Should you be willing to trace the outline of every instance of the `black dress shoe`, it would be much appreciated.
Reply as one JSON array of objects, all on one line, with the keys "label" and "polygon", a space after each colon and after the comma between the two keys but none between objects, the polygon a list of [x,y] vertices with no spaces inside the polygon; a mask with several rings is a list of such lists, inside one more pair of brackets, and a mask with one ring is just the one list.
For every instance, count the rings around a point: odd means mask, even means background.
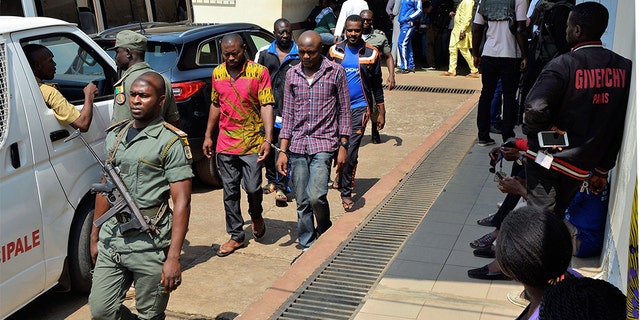
[{"label": "black dress shoe", "polygon": [[484,266],[479,268],[468,270],[468,276],[471,278],[479,279],[484,280],[510,280],[510,278],[500,271],[496,272],[489,272],[488,264]]},{"label": "black dress shoe", "polygon": [[474,256],[478,257],[487,258],[491,258],[491,259],[495,258],[495,250],[490,246],[488,247],[482,248],[474,250],[473,252]]}]

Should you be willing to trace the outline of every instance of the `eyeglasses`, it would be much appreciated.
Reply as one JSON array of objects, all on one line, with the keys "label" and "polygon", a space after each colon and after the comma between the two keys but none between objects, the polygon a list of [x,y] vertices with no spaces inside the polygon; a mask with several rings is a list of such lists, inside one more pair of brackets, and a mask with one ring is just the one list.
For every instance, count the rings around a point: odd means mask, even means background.
[{"label": "eyeglasses", "polygon": [[371,22],[374,20],[372,19],[363,19],[364,22]]}]

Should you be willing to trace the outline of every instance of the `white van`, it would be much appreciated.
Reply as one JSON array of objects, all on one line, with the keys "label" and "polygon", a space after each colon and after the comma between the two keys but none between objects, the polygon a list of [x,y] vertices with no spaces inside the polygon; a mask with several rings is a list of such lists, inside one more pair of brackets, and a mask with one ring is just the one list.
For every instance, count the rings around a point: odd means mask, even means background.
[{"label": "white van", "polygon": [[94,34],[110,28],[132,23],[193,21],[192,7],[191,0],[140,0],[136,1],[126,0],[11,0],[2,0],[0,4],[0,14],[11,16],[36,17],[49,17],[75,23],[88,34]]},{"label": "white van", "polygon": [[83,32],[74,25],[57,19],[42,18],[0,17],[0,319],[6,317],[52,287],[58,285],[63,289],[90,290],[90,272],[89,238],[94,202],[90,189],[92,184],[100,181],[101,168],[80,139],[63,142],[75,129],[60,124],[46,105],[21,46],[31,43],[42,44],[52,51],[57,64],[54,82],[62,94],[79,109],[83,106],[83,88],[90,80],[97,84],[99,91],[94,103],[93,119],[89,131],[83,134],[96,152],[103,158],[105,130],[109,123],[113,96],[112,85],[118,78],[113,60]]}]

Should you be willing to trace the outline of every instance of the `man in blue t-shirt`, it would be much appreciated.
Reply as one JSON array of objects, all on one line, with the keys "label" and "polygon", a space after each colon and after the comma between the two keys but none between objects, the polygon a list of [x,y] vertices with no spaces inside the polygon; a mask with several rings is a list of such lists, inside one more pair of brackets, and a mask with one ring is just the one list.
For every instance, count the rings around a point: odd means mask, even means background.
[{"label": "man in blue t-shirt", "polygon": [[371,108],[375,105],[379,107],[379,115],[376,120],[378,131],[385,126],[385,117],[384,98],[382,84],[382,75],[380,65],[380,57],[377,50],[362,39],[363,27],[363,20],[358,14],[347,17],[345,27],[346,39],[332,46],[329,51],[329,58],[345,67],[349,87],[351,106],[352,131],[347,148],[348,152],[348,160],[342,171],[337,173],[336,181],[333,187],[339,187],[341,193],[342,203],[345,210],[350,210],[353,205],[352,194],[355,178],[355,172],[358,161],[358,151],[369,117]]}]

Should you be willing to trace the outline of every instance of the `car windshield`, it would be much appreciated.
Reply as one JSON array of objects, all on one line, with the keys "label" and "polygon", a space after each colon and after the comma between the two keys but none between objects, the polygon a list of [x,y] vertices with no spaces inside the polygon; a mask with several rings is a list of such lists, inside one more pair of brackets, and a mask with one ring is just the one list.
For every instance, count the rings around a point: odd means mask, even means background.
[{"label": "car windshield", "polygon": [[[151,68],[160,73],[163,73],[169,70],[176,65],[176,61],[178,57],[178,53],[177,48],[173,45],[168,43],[149,41],[147,45],[147,50],[145,56],[145,60],[151,67]],[[106,44],[102,44],[103,47],[114,60],[115,58],[115,49],[108,50],[105,49],[114,46],[112,42]]]}]

